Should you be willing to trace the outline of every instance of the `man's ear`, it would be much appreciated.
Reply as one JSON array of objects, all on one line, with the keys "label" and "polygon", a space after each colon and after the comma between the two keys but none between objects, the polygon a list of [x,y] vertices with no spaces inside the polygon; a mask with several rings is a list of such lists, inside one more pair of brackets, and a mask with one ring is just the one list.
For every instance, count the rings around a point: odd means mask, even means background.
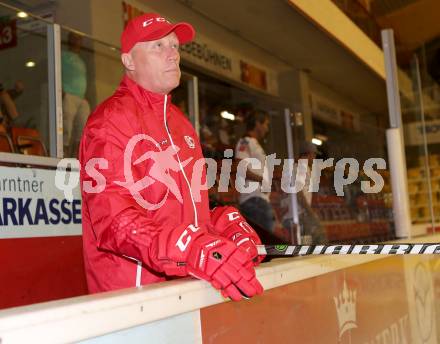
[{"label": "man's ear", "polygon": [[131,71],[132,71],[135,69],[133,61],[131,54],[132,53],[125,53],[121,54],[121,60],[126,70]]}]

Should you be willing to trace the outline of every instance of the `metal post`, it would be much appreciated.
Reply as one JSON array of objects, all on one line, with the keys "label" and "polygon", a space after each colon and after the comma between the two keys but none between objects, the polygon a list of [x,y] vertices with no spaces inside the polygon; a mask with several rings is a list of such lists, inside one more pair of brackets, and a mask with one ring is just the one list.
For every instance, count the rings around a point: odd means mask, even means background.
[{"label": "metal post", "polygon": [[393,31],[389,29],[382,31],[382,43],[384,54],[384,58],[386,73],[386,78],[387,94],[389,114],[391,128],[387,130],[387,145],[392,188],[393,198],[393,211],[395,226],[396,237],[411,237],[411,225],[406,165],[401,111],[396,58]]},{"label": "metal post", "polygon": [[[301,225],[303,225],[299,223],[299,215],[298,207],[297,194],[292,192],[289,196],[290,198],[289,207],[289,211],[292,215],[292,219],[297,229],[296,232],[297,244],[302,244],[301,229]],[[290,109],[286,108],[284,112],[285,118],[285,123],[287,143],[288,158],[294,160],[294,153],[292,131],[292,122],[291,117],[292,117]],[[293,228],[291,228],[291,237],[293,241],[295,233]]]},{"label": "metal post", "polygon": [[398,69],[396,59],[393,31],[391,28],[386,30],[382,30],[382,45],[384,53],[386,77],[386,83],[389,112],[390,124],[391,128],[402,128],[401,107],[398,80]]},{"label": "metal post", "polygon": [[200,126],[199,111],[198,88],[198,78],[195,76],[191,76],[189,82],[188,80],[189,91],[188,95],[189,113],[190,119],[194,126],[196,132],[199,137],[200,135]]},{"label": "metal post", "polygon": [[63,158],[63,122],[62,99],[61,63],[61,32],[59,24],[47,24],[47,35],[48,73],[48,83],[49,105],[49,128],[50,156],[58,158]]}]

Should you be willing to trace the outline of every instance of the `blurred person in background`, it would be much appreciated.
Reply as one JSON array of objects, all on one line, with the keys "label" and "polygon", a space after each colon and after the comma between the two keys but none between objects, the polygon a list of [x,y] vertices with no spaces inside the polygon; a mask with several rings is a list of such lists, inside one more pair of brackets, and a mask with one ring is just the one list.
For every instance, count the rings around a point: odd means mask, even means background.
[{"label": "blurred person in background", "polygon": [[261,192],[261,186],[263,181],[263,177],[267,174],[267,166],[265,166],[266,154],[261,144],[269,131],[270,119],[267,113],[260,111],[252,111],[245,117],[246,133],[237,143],[235,151],[235,157],[240,160],[249,158],[253,159],[257,159],[260,163],[261,168],[252,168],[249,163],[244,175],[238,169],[237,174],[237,180],[243,185],[248,186],[249,181],[253,181],[261,183],[255,191],[248,193],[240,192],[239,201],[241,211],[243,215],[269,233],[273,233],[274,229],[274,212],[270,200],[270,192]]},{"label": "blurred person in background", "polygon": [[19,80],[18,80],[14,83],[14,87],[10,89],[7,90],[8,93],[14,101],[16,99],[24,92],[25,87],[23,81]]},{"label": "blurred person in background", "polygon": [[307,159],[307,167],[305,179],[305,187],[298,193],[299,213],[300,224],[302,224],[303,228],[304,241],[303,244],[307,244],[311,243],[316,244],[322,244],[327,241],[325,232],[322,226],[318,215],[313,208],[313,193],[309,191],[309,190],[313,160],[315,159],[318,152],[316,145],[307,141],[305,141],[300,144],[299,159]]},{"label": "blurred person in background", "polygon": [[73,32],[69,32],[68,37],[68,49],[62,51],[61,61],[62,63],[62,77],[63,99],[63,130],[64,152],[64,157],[76,157],[80,139],[84,126],[90,113],[90,107],[88,102],[85,98],[85,94],[87,89],[87,70],[85,62],[79,54],[82,46],[82,36]]},{"label": "blurred person in background", "polygon": [[18,112],[15,104],[13,98],[9,92],[5,90],[2,83],[0,83],[0,124],[4,127],[7,132],[9,132],[13,120],[14,120],[18,117],[19,113]]},{"label": "blurred person in background", "polygon": [[[322,244],[327,242],[325,231],[322,226],[318,215],[313,208],[313,193],[309,190],[313,160],[315,159],[318,152],[316,145],[307,141],[305,141],[300,144],[298,162],[301,160],[305,161],[305,164],[300,164],[300,169],[298,163],[295,164],[292,175],[292,181],[291,185],[303,185],[302,189],[297,193],[298,213],[299,223],[301,230],[301,244]],[[292,210],[289,204],[290,200],[290,197],[285,197],[282,202],[283,206],[288,206],[289,210],[284,216],[282,221],[283,227],[289,229],[293,224],[293,217]]]}]

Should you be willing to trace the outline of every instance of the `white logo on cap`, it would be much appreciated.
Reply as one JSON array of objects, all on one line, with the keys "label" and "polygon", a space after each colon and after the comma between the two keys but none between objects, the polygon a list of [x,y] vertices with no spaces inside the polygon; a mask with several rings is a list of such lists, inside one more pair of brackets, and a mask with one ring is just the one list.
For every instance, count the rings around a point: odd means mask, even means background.
[{"label": "white logo on cap", "polygon": [[170,24],[172,24],[164,18],[162,17],[157,17],[155,18],[151,18],[145,21],[144,21],[142,26],[145,27],[149,26],[151,24],[155,21],[156,22],[166,22]]}]

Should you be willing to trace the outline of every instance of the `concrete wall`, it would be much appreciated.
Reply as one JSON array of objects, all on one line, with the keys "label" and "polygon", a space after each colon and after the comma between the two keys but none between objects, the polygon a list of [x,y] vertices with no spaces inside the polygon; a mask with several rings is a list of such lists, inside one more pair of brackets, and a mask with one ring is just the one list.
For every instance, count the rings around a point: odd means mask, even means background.
[{"label": "concrete wall", "polygon": [[359,115],[360,121],[360,131],[355,131],[330,125],[328,127],[329,140],[326,148],[329,156],[337,158],[346,157],[352,157],[356,158],[360,161],[373,157],[386,157],[385,144],[385,128],[379,128],[377,122],[377,115],[382,118],[386,114],[376,114],[369,110],[357,104],[355,100],[340,95],[337,91],[332,89],[312,78],[309,79],[310,92],[329,100],[338,108]]},{"label": "concrete wall", "polygon": [[92,34],[91,1],[87,0],[58,0],[56,3],[55,18],[55,22],[61,25],[66,26],[71,28],[88,34]]}]

